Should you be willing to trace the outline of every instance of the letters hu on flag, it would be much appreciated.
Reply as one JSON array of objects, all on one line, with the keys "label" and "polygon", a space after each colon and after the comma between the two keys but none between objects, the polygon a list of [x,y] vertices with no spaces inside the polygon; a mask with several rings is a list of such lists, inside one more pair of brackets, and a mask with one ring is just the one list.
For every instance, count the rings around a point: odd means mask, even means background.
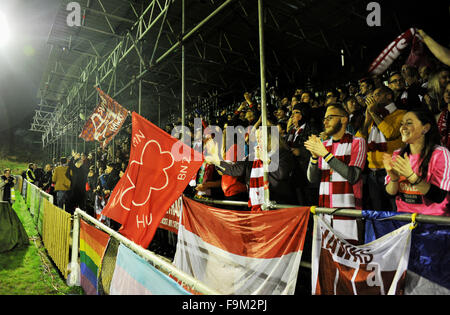
[{"label": "letters hu on flag", "polygon": [[88,120],[87,120],[79,137],[82,138],[86,141],[93,141],[95,140],[100,142],[103,148],[112,140],[119,131],[126,119],[129,112],[116,101],[106,94],[100,89],[96,87],[101,100]]},{"label": "letters hu on flag", "polygon": [[[114,189],[102,214],[122,224],[120,233],[145,248],[149,245],[158,226],[165,213],[174,202],[181,195],[188,183],[197,172],[202,163],[202,159],[194,159],[194,151],[190,148],[133,111],[132,116],[132,137],[129,164],[124,174]],[[183,155],[177,154],[180,152],[172,152],[173,147],[182,150]]]}]

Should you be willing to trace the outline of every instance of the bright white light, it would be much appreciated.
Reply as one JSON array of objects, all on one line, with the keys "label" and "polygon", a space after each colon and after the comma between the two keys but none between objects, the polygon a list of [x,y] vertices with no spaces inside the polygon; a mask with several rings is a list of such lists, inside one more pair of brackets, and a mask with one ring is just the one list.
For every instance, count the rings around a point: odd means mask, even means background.
[{"label": "bright white light", "polygon": [[5,46],[8,42],[10,38],[10,30],[7,21],[6,17],[3,12],[0,12],[0,46]]}]

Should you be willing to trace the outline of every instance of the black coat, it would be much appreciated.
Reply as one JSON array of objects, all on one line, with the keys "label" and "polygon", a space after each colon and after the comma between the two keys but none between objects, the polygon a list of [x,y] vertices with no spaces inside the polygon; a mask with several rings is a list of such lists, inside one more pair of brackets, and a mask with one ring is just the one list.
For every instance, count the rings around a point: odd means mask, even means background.
[{"label": "black coat", "polygon": [[301,178],[297,178],[304,184],[309,184],[306,175],[309,162],[311,154],[304,146],[304,142],[308,140],[311,135],[315,135],[319,136],[320,131],[316,127],[316,126],[308,122],[307,122],[304,128],[296,138],[293,134],[293,141],[288,143],[290,148],[298,148],[300,152],[300,155],[296,157],[298,164],[299,162],[301,173]]},{"label": "black coat", "polygon": [[67,172],[67,176],[71,172],[72,174],[70,180],[71,178],[71,195],[82,195],[84,196],[86,191],[85,188],[87,177],[89,170],[88,164],[86,162],[84,163],[78,168],[75,166],[75,162],[72,158],[69,163],[69,167]]},{"label": "black coat", "polygon": [[[269,184],[270,200],[274,201],[278,204],[285,204],[298,205],[302,204],[301,196],[299,196],[296,188],[299,188],[297,179],[299,172],[299,167],[293,154],[287,149],[282,149],[278,150],[279,158],[278,168],[268,174]],[[239,161],[233,164],[222,161],[219,165],[224,169],[223,173],[235,177],[244,176],[248,188],[250,181],[250,176],[253,164],[253,161],[246,160],[244,161]]]}]

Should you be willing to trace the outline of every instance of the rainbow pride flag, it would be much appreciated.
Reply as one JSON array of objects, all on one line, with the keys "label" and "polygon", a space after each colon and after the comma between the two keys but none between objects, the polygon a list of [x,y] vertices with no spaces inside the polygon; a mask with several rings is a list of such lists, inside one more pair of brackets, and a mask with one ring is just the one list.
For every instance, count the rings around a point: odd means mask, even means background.
[{"label": "rainbow pride flag", "polygon": [[110,238],[108,234],[101,231],[90,225],[82,220],[80,220],[80,255],[81,285],[87,295],[97,295],[98,291],[97,287],[98,281],[99,270],[101,266],[102,259]]}]

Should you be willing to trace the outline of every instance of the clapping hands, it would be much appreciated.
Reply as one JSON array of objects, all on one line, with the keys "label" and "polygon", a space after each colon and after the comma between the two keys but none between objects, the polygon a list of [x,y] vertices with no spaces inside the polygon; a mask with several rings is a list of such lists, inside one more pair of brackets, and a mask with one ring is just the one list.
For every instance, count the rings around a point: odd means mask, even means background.
[{"label": "clapping hands", "polygon": [[321,157],[322,157],[329,153],[328,151],[323,144],[321,140],[318,136],[314,135],[311,135],[304,143],[305,148],[311,153],[314,158]]},{"label": "clapping hands", "polygon": [[385,153],[383,156],[383,160],[384,166],[388,175],[394,180],[398,180],[401,175],[407,178],[411,177],[414,173],[408,156],[406,153],[402,156],[397,156],[394,161],[390,154]]},{"label": "clapping hands", "polygon": [[206,142],[205,146],[206,150],[205,151],[205,162],[208,164],[220,165],[220,161],[218,143],[212,139],[211,139]]}]

